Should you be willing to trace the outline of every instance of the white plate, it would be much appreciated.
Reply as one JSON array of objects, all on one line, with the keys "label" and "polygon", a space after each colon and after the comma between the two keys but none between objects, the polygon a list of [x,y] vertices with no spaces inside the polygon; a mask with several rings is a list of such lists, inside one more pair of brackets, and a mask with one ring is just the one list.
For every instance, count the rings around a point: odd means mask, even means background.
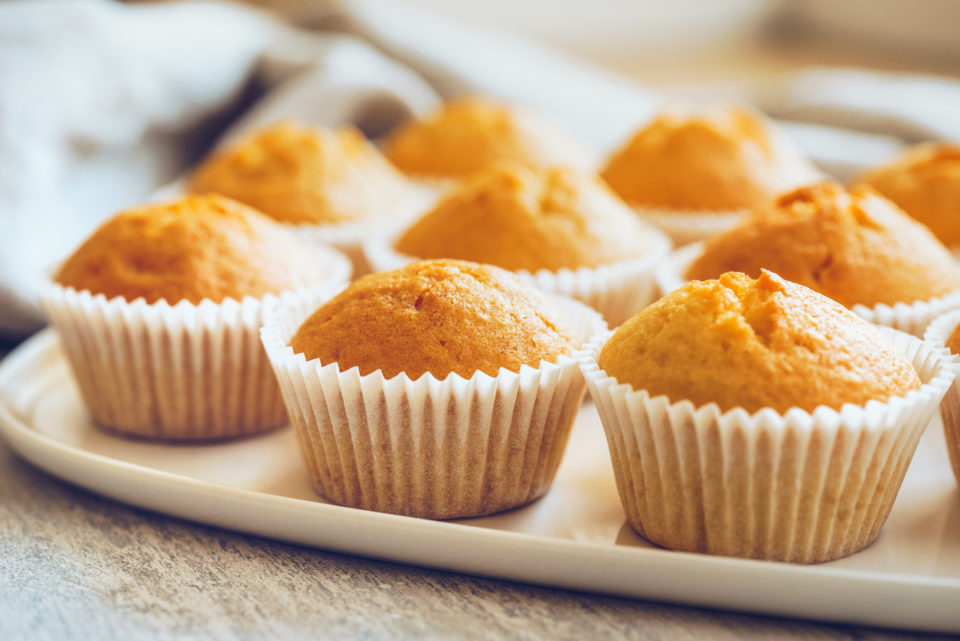
[{"label": "white plate", "polygon": [[932,424],[923,439],[890,518],[875,545],[851,557],[819,566],[800,566],[671,552],[648,545],[624,522],[598,417],[589,402],[582,409],[564,462],[550,494],[530,506],[492,517],[452,522],[438,522],[363,511],[325,503],[312,492],[289,428],[259,437],[224,444],[172,446],[125,440],[106,435],[91,426],[54,335],[49,329],[24,343],[0,365],[0,430],[18,454],[54,475],[120,501],[183,518],[256,535],[380,559],[539,584],[662,601],[794,617],[943,632],[960,632],[960,497],[949,468],[938,420]]}]

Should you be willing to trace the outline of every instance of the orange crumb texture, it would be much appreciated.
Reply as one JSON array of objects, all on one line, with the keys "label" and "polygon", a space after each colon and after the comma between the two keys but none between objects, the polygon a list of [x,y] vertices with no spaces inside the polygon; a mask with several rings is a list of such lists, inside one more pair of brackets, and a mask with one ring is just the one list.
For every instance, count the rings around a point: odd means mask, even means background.
[{"label": "orange crumb texture", "polygon": [[956,354],[960,354],[960,325],[959,325],[953,329],[953,330],[947,339],[945,344],[951,353]]},{"label": "orange crumb texture", "polygon": [[676,108],[663,112],[642,128],[608,159],[600,174],[622,198],[631,205],[683,209],[743,209],[762,203],[780,192],[818,178],[819,174],[792,144],[757,112],[743,107],[716,106],[702,110]]},{"label": "orange crumb texture", "polygon": [[910,148],[890,164],[869,171],[860,176],[859,180],[868,183],[930,229],[946,246],[960,246],[960,145],[941,143],[928,143]]},{"label": "orange crumb texture", "polygon": [[356,281],[308,318],[290,341],[294,351],[327,364],[337,362],[342,372],[357,366],[362,376],[380,369],[387,379],[404,371],[413,380],[428,372],[441,380],[452,372],[469,379],[478,370],[495,377],[501,367],[517,373],[523,364],[538,368],[541,361],[555,362],[559,356],[579,348],[579,340],[558,309],[547,299],[504,269],[462,261],[431,260],[414,263],[396,271],[371,274]]},{"label": "orange crumb texture", "polygon": [[149,304],[163,299],[172,305],[184,299],[196,304],[206,298],[218,303],[228,297],[239,300],[246,296],[256,297],[315,284],[323,280],[326,271],[320,259],[292,234],[255,210],[220,195],[186,196],[172,202],[145,205],[118,213],[96,230],[61,266],[54,278],[59,284],[112,298],[119,296],[131,301],[143,297]]},{"label": "orange crumb texture", "polygon": [[714,278],[727,271],[740,271],[756,277],[764,267],[788,279],[809,287],[849,307],[859,303],[868,306],[927,300],[960,289],[960,276],[950,253],[930,232],[865,184],[848,191],[836,183],[824,182],[786,193],[768,206],[758,210],[736,227],[707,241],[701,255],[688,268],[686,277],[692,279]]},{"label": "orange crumb texture", "polygon": [[593,165],[594,157],[583,145],[545,114],[524,106],[471,97],[449,101],[422,120],[413,120],[401,127],[385,141],[384,152],[392,163],[407,174],[425,177],[450,178],[463,177],[497,160],[513,160],[532,167],[553,166],[568,166],[586,169]]},{"label": "orange crumb texture", "polygon": [[403,177],[360,132],[352,128],[333,130],[310,127],[287,121],[281,121],[250,136],[204,161],[189,178],[188,190],[194,193],[218,193],[247,204],[281,222],[299,224],[337,223],[389,216],[409,195],[410,186]]},{"label": "orange crumb texture", "polygon": [[422,258],[453,258],[493,264],[511,270],[553,270],[598,265],[635,258],[649,251],[656,233],[592,175],[572,169],[529,169],[516,162],[504,161],[487,167],[457,187],[397,239],[395,246],[398,252]]},{"label": "orange crumb texture", "polygon": [[872,399],[883,401],[922,386],[915,369],[877,329],[837,303],[809,289],[764,271],[757,280],[740,273],[726,273],[716,280],[693,281],[658,301],[621,326],[604,347],[599,358],[600,367],[619,381],[647,391],[653,396],[665,395],[673,402],[688,399],[698,406],[715,401],[723,411],[740,406],[750,412],[769,407],[781,413],[796,406],[808,411],[822,405],[837,409],[846,403],[861,405]]}]

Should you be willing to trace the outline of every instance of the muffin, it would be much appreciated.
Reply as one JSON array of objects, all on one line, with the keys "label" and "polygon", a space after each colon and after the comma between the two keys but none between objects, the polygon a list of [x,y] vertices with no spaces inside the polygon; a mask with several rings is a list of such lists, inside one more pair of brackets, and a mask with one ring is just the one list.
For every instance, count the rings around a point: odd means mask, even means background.
[{"label": "muffin", "polygon": [[571,168],[530,169],[513,161],[500,161],[481,170],[446,194],[436,205],[394,240],[374,239],[365,245],[368,260],[375,269],[389,269],[418,258],[451,258],[487,263],[517,272],[523,278],[531,280],[543,290],[574,297],[598,309],[612,325],[624,321],[654,299],[653,267],[669,251],[670,241],[654,227],[643,222],[594,176]]},{"label": "muffin", "polygon": [[414,263],[400,270],[364,276],[323,306],[301,303],[283,307],[265,323],[262,338],[274,368],[314,487],[325,498],[343,505],[426,518],[457,518],[485,515],[525,504],[546,493],[558,467],[585,388],[575,358],[581,340],[606,327],[595,313],[573,301],[553,302],[503,269],[463,261],[433,260]]},{"label": "muffin", "polygon": [[675,550],[802,563],[824,562],[851,554],[872,543],[888,515],[918,441],[954,374],[944,358],[915,338],[867,323],[834,301],[764,270],[757,279],[731,272],[716,280],[691,282],[653,304],[610,335],[603,334],[584,350],[581,365],[606,433],[620,496],[630,524],[649,541]]},{"label": "muffin", "polygon": [[[955,379],[948,390],[940,407],[940,411],[947,452],[956,480],[960,485],[960,381]],[[932,348],[945,351],[950,357],[954,371],[960,372],[960,314],[960,310],[952,310],[934,320],[927,329],[923,338]]]},{"label": "muffin", "polygon": [[282,121],[254,133],[203,161],[188,179],[187,190],[193,193],[217,193],[244,203],[285,224],[296,225],[299,229],[335,246],[356,261],[362,257],[359,241],[373,230],[401,225],[424,203],[424,195],[416,190],[359,131],[349,127],[333,130],[311,127],[288,121]]},{"label": "muffin", "polygon": [[590,169],[594,163],[594,155],[549,117],[526,106],[503,103],[476,97],[467,97],[449,101],[426,117],[400,126],[383,144],[384,153],[393,164],[411,177],[439,180],[463,178],[498,160],[512,160],[530,167],[563,166]]},{"label": "muffin", "polygon": [[959,303],[960,275],[950,254],[928,230],[864,184],[847,191],[834,182],[823,182],[786,193],[733,228],[690,250],[688,266],[679,259],[663,266],[662,287],[671,288],[683,280],[715,278],[726,271],[740,271],[755,277],[766,268],[789,280],[800,283],[843,304],[869,320],[919,334],[934,316]]},{"label": "muffin", "polygon": [[679,244],[700,240],[731,226],[746,211],[769,200],[779,193],[818,178],[819,174],[788,139],[760,114],[742,106],[716,106],[700,110],[675,108],[663,112],[636,133],[605,162],[600,174],[624,200],[662,228]]},{"label": "muffin", "polygon": [[251,208],[218,195],[187,196],[172,202],[148,205],[119,212],[100,227],[60,266],[41,300],[49,319],[55,326],[85,402],[95,423],[109,431],[137,437],[179,440],[224,438],[254,433],[279,426],[286,421],[279,391],[257,336],[264,308],[307,287],[342,287],[351,274],[348,260],[333,250],[304,245],[287,230]]},{"label": "muffin", "polygon": [[928,143],[910,148],[890,164],[870,170],[861,175],[858,180],[869,184],[931,230],[944,245],[955,249],[960,248],[960,159],[960,145],[943,143]]}]

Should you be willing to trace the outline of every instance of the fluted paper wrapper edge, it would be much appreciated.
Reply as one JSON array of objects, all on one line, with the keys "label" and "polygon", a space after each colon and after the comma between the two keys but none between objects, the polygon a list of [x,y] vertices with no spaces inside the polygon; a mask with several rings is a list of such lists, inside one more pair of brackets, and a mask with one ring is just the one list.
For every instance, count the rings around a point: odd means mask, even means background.
[{"label": "fluted paper wrapper edge", "polygon": [[[441,519],[480,516],[523,505],[545,494],[555,477],[586,388],[574,355],[561,357],[555,364],[543,363],[537,368],[523,367],[518,374],[501,369],[495,378],[479,372],[468,380],[454,374],[441,381],[428,374],[411,381],[404,373],[386,380],[379,370],[361,377],[357,368],[341,372],[336,363],[324,365],[293,352],[288,341],[315,306],[309,302],[287,305],[269,316],[262,331],[262,340],[273,367],[308,471],[315,489],[325,498],[342,505],[412,516]],[[564,308],[577,310],[571,319],[584,337],[606,328],[596,313],[570,300]]]},{"label": "fluted paper wrapper edge", "polygon": [[[940,412],[947,452],[955,478],[960,486],[960,380],[954,379],[946,393],[940,407]],[[960,310],[952,310],[936,318],[928,327],[924,335],[924,341],[932,348],[942,352],[956,372],[960,373],[960,356],[951,353],[946,346],[947,340],[953,331],[960,323]]]},{"label": "fluted paper wrapper edge", "polygon": [[351,261],[354,280],[373,271],[364,253],[364,242],[372,238],[393,236],[401,229],[408,225],[436,199],[436,194],[426,188],[417,187],[412,195],[396,206],[391,216],[371,219],[328,224],[288,224],[284,225],[306,241],[328,245],[343,253]]},{"label": "fluted paper wrapper edge", "polygon": [[681,287],[688,282],[684,274],[694,259],[700,255],[705,245],[701,242],[697,242],[673,251],[660,263],[655,272],[655,279],[660,295],[664,296]]},{"label": "fluted paper wrapper edge", "polygon": [[[668,237],[651,228],[652,239],[649,251],[639,258],[592,267],[583,267],[575,269],[543,270],[532,272],[521,270],[514,272],[517,276],[546,292],[575,299],[598,311],[610,326],[616,326],[624,322],[646,307],[658,297],[654,276],[656,266],[670,253],[671,243]],[[374,271],[388,271],[401,268],[417,258],[394,251],[391,238],[386,237],[370,238],[364,245],[364,251],[368,262]]]},{"label": "fluted paper wrapper edge", "polygon": [[636,205],[631,208],[643,219],[657,227],[667,235],[677,247],[704,240],[723,232],[736,225],[749,211],[748,209],[736,210],[688,209],[672,209],[668,208]]},{"label": "fluted paper wrapper edge", "polygon": [[[281,301],[296,298],[297,293],[219,302],[205,301],[195,305],[184,301],[172,307],[164,302],[148,304],[142,299],[130,302],[118,297],[110,300],[50,282],[40,297],[42,306],[56,330],[86,406],[96,424],[108,431],[138,438],[173,440],[217,440],[249,435],[277,427],[286,423],[286,414],[275,378],[258,337],[264,310]],[[343,287],[343,278],[319,288],[332,293]]]},{"label": "fluted paper wrapper edge", "polygon": [[897,303],[893,305],[879,304],[872,307],[861,305],[855,305],[851,308],[853,312],[868,321],[878,325],[889,327],[917,336],[922,336],[927,327],[933,319],[949,310],[960,308],[960,290],[943,296],[928,300],[915,301],[910,303]]},{"label": "fluted paper wrapper edge", "polygon": [[822,562],[846,556],[866,547],[875,539],[888,516],[918,442],[954,376],[942,355],[912,336],[887,329],[881,329],[913,363],[924,385],[918,390],[885,402],[871,401],[864,406],[845,405],[839,412],[822,406],[811,413],[795,408],[782,415],[768,408],[751,415],[741,408],[722,413],[714,403],[697,408],[689,401],[672,402],[620,384],[598,367],[597,356],[610,334],[599,337],[586,348],[580,364],[606,433],[620,497],[629,522],[641,536],[663,547],[685,551],[801,563]]}]

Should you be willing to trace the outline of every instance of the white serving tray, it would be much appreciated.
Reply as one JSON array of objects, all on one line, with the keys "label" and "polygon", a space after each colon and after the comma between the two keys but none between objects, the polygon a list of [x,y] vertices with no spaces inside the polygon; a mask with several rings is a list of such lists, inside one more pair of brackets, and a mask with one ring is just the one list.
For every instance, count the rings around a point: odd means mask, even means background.
[{"label": "white serving tray", "polygon": [[524,508],[481,519],[439,522],[364,511],[327,504],[313,493],[289,428],[237,442],[201,445],[163,445],[115,438],[96,430],[89,420],[53,332],[47,329],[22,345],[0,364],[0,430],[14,450],[35,465],[63,479],[115,499],[166,514],[250,534],[379,559],[531,583],[668,602],[759,613],[898,628],[960,633],[960,495],[949,468],[938,418],[931,425],[921,443],[889,521],[875,544],[850,558],[816,566],[801,566],[672,552],[651,546],[629,529],[620,506],[598,416],[591,403],[584,404],[556,482],[546,497]]}]

